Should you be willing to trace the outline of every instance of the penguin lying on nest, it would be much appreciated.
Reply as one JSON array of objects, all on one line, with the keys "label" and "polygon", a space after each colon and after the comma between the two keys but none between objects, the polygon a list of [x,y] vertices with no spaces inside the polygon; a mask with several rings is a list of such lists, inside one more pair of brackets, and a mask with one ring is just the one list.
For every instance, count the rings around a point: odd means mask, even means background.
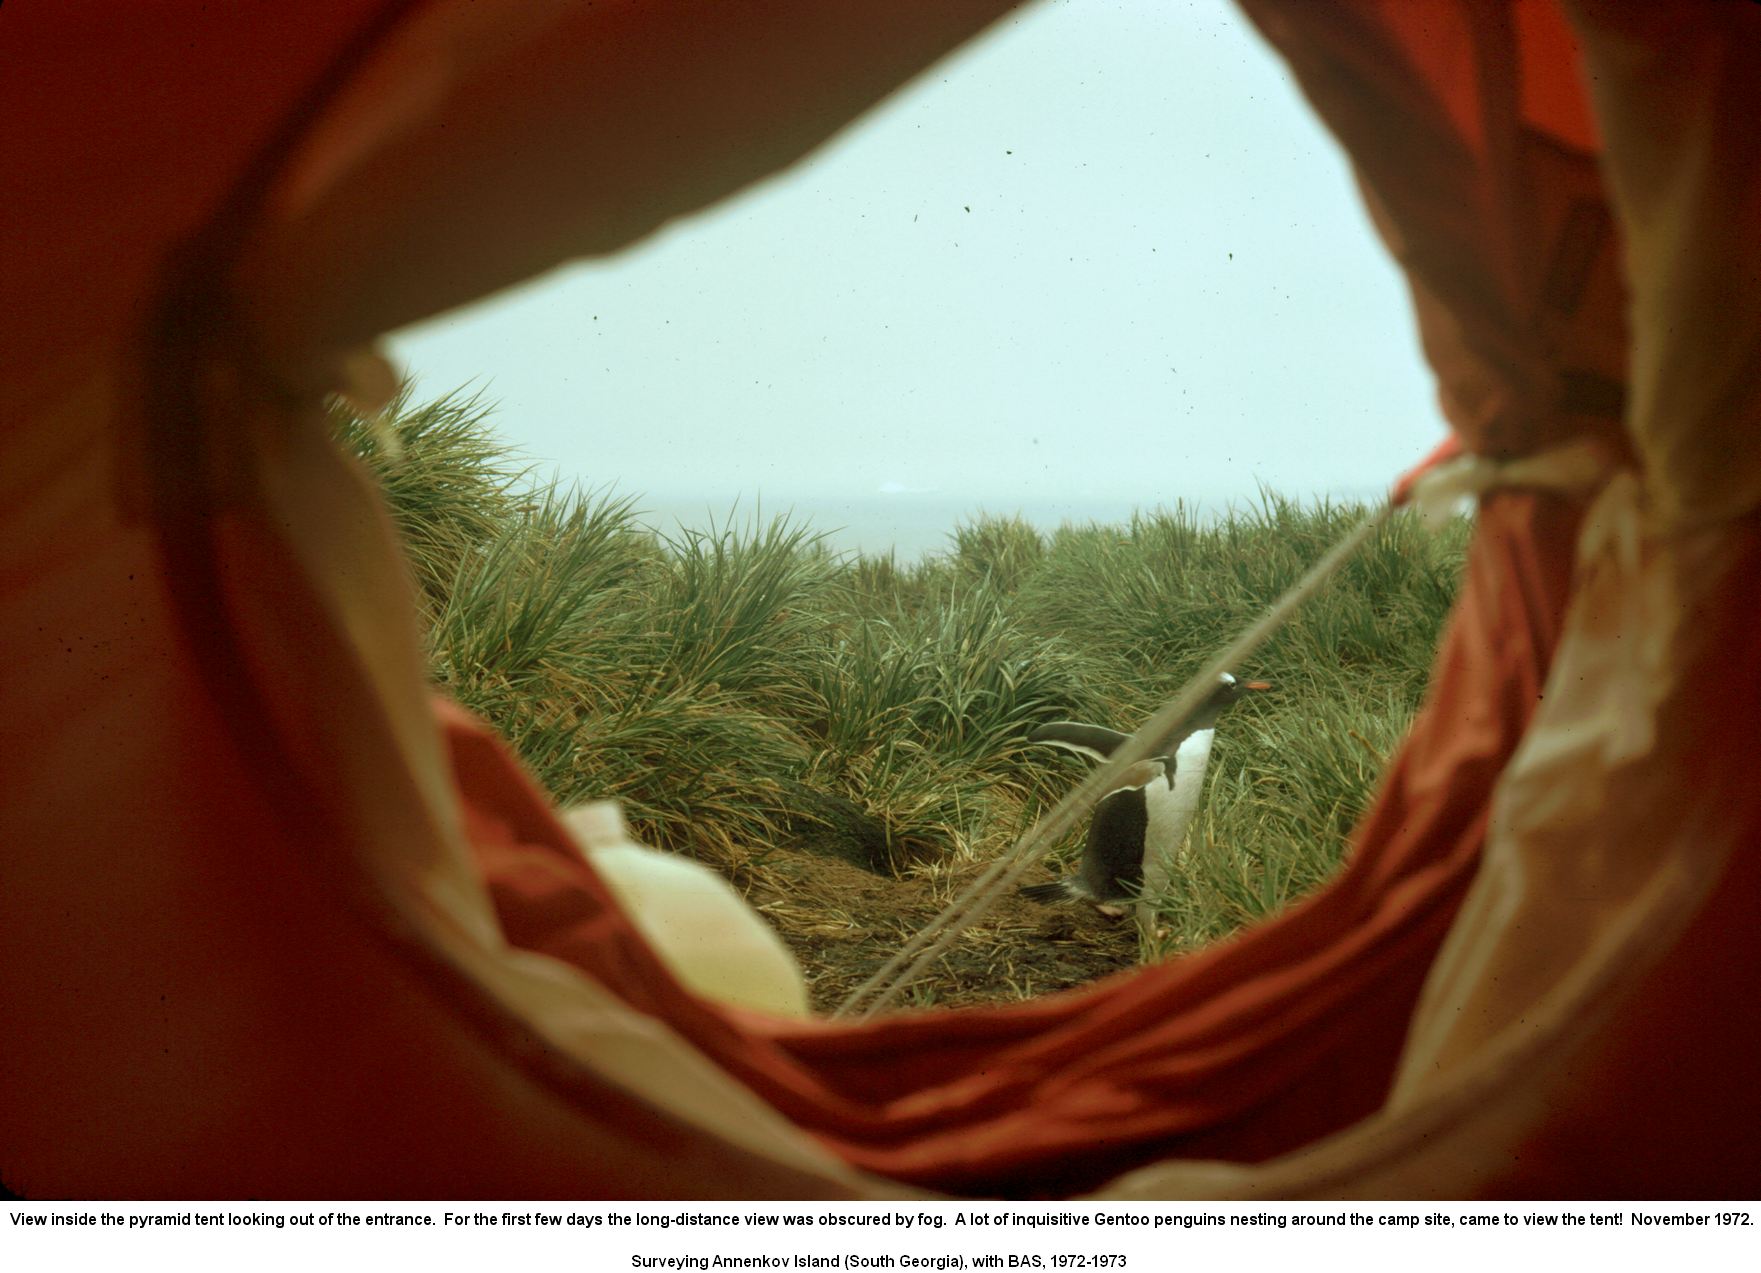
[{"label": "penguin lying on nest", "polygon": [[[1039,902],[1085,900],[1109,917],[1121,917],[1134,897],[1159,894],[1166,889],[1186,831],[1199,802],[1216,723],[1223,713],[1248,693],[1271,689],[1265,681],[1239,681],[1225,672],[1215,690],[1169,739],[1170,752],[1135,764],[1120,777],[1119,786],[1101,798],[1094,809],[1080,866],[1075,874],[1048,883],[1023,887],[1020,893]],[[1028,741],[1057,746],[1104,762],[1128,736],[1100,726],[1060,720],[1034,729]],[[1151,919],[1148,906],[1139,903],[1139,920],[1147,925]]]}]

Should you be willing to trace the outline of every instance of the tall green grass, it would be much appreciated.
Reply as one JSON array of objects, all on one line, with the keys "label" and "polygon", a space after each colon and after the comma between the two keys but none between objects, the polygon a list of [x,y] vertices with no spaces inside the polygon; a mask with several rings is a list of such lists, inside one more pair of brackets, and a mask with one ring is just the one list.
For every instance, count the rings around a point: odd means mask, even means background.
[{"label": "tall green grass", "polygon": [[[991,857],[1075,780],[1078,762],[1024,741],[1034,724],[1063,717],[1131,728],[1365,514],[1352,504],[1301,505],[1271,493],[1216,520],[1182,506],[1141,512],[1125,526],[1067,526],[1046,534],[1017,518],[980,518],[951,528],[948,551],[914,562],[831,553],[807,525],[752,517],[662,538],[642,526],[632,501],[542,482],[493,434],[483,402],[457,395],[423,405],[400,404],[392,419],[402,458],[382,453],[376,432],[340,413],[336,431],[379,476],[425,602],[432,679],[497,727],[560,802],[616,796],[644,839],[727,865],[818,835],[863,843],[876,868],[907,870]],[[1279,690],[1237,708],[1219,728],[1208,799],[1190,839],[1187,863],[1161,905],[1174,946],[1209,942],[1313,889],[1341,862],[1347,835],[1422,696],[1432,651],[1457,583],[1466,527],[1433,538],[1397,519],[1242,672],[1274,681]]]}]

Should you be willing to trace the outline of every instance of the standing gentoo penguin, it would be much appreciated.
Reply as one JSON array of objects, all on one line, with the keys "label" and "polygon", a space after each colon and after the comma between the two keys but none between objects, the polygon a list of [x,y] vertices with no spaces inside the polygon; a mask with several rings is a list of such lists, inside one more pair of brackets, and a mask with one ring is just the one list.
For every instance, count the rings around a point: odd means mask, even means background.
[{"label": "standing gentoo penguin", "polygon": [[[1104,914],[1118,918],[1135,895],[1158,895],[1166,889],[1189,822],[1198,805],[1217,719],[1245,693],[1271,689],[1267,681],[1239,681],[1225,672],[1209,698],[1169,737],[1170,753],[1135,764],[1120,777],[1119,786],[1098,800],[1092,816],[1086,845],[1077,874],[1020,890],[1027,897],[1044,902],[1078,899],[1089,901]],[[1028,740],[1061,747],[1104,762],[1128,736],[1099,726],[1062,721],[1037,727]],[[1151,919],[1149,906],[1139,902],[1138,917],[1146,929]]]}]

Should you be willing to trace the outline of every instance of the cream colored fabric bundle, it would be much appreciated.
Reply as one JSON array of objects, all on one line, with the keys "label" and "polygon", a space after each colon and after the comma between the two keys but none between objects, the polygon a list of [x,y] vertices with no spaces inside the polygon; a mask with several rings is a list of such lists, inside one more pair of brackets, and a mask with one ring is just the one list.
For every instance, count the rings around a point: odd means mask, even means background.
[{"label": "cream colored fabric bundle", "polygon": [[618,806],[606,800],[568,810],[563,817],[589,861],[652,948],[686,986],[705,997],[736,1006],[801,1018],[810,1014],[805,981],[797,961],[778,936],[723,878],[694,861],[637,844],[629,835]]}]

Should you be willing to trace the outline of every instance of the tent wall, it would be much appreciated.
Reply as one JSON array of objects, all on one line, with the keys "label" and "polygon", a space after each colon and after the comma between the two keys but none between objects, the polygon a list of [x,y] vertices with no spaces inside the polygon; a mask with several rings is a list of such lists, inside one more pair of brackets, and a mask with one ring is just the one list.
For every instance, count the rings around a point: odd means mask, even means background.
[{"label": "tent wall", "polygon": [[[816,54],[753,92],[755,144],[678,156],[669,192],[638,182],[641,207],[600,207],[586,244],[623,242],[790,159],[1007,6],[867,6],[774,5],[716,36],[725,7],[675,6],[665,35],[661,5],[552,6],[548,27],[532,7],[356,2],[282,9],[168,5],[120,16],[69,5],[3,17],[0,105],[10,119],[43,122],[18,162],[12,242],[42,242],[43,254],[9,277],[2,336],[20,361],[8,369],[1,638],[10,666],[0,699],[0,811],[7,846],[0,886],[0,1000],[9,1044],[0,1055],[0,1177],[26,1196],[576,1196],[848,1193],[855,1176],[695,1054],[561,964],[508,952],[467,856],[441,736],[429,711],[409,599],[388,524],[361,475],[333,452],[318,397],[294,389],[335,367],[324,340],[254,328],[241,312],[279,283],[302,295],[384,281],[300,247],[244,287],[246,244],[289,245],[270,233],[412,116],[470,70],[491,88],[612,82],[594,22],[626,27],[628,90],[659,103],[675,50],[734,72],[775,63],[777,24],[823,33]],[[526,153],[524,162],[587,171],[595,144],[636,138],[601,102],[578,153]],[[395,243],[410,207],[392,202],[369,228]],[[544,82],[517,59],[544,46],[579,62],[543,61]],[[573,239],[545,260],[521,253],[522,271],[582,249]],[[634,1102],[618,1080],[646,1084],[651,1099]]]}]

